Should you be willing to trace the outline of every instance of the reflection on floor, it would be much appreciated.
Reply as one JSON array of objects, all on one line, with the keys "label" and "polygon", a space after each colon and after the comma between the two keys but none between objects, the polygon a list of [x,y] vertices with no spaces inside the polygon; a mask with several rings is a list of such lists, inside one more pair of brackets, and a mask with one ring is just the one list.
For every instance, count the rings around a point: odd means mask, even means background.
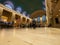
[{"label": "reflection on floor", "polygon": [[16,28],[12,29],[0,29],[0,45],[60,45],[60,29],[54,28],[50,28],[44,27],[46,28],[42,28],[30,29],[31,28],[27,29],[29,28],[19,29],[14,29]]}]

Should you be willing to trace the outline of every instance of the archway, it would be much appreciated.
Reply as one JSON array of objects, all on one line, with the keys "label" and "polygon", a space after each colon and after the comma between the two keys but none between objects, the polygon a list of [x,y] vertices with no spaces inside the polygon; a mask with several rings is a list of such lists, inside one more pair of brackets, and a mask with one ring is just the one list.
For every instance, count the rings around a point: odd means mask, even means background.
[{"label": "archway", "polygon": [[30,17],[30,18],[35,19],[37,18],[37,22],[38,22],[38,20],[39,22],[38,17],[40,17],[40,20],[39,24],[37,23],[37,25],[39,25],[40,23],[41,26],[45,26],[46,22],[47,22],[46,17],[46,11],[42,10],[38,10],[34,12],[33,12]]},{"label": "archway", "polygon": [[38,10],[34,12],[33,12],[30,17],[30,18],[34,19],[33,18],[39,17],[37,16],[43,17],[41,16],[46,15],[46,11],[42,10]]}]

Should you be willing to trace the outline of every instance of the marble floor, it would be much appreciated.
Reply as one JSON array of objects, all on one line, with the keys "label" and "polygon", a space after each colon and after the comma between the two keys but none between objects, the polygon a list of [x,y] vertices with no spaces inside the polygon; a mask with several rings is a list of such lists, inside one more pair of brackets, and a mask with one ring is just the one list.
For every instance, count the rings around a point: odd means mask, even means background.
[{"label": "marble floor", "polygon": [[22,29],[24,28],[18,29],[19,28],[9,29],[0,29],[0,45],[60,45],[60,29],[58,28],[51,28],[43,27],[45,28],[40,27],[42,28],[35,28],[37,29],[30,28],[26,28]]}]

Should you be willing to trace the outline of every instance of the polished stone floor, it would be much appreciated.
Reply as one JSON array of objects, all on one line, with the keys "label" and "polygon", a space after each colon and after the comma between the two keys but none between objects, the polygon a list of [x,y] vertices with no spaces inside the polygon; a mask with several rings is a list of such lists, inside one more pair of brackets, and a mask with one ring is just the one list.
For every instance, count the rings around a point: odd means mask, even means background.
[{"label": "polished stone floor", "polygon": [[23,28],[19,29],[17,28],[11,29],[0,29],[0,45],[60,45],[60,29],[58,28],[49,28],[46,27],[42,28],[37,28],[35,29],[31,28],[27,28],[21,29]]}]

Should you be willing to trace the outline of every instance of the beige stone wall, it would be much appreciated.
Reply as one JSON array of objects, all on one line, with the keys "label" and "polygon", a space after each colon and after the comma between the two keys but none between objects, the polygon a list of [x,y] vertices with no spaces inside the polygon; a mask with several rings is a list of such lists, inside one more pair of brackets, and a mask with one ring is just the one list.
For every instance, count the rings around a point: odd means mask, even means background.
[{"label": "beige stone wall", "polygon": [[46,13],[47,23],[47,27],[50,23],[50,17],[51,13],[50,15],[51,9],[51,0],[45,0],[46,8]]},{"label": "beige stone wall", "polygon": [[[56,27],[60,27],[60,13],[59,15],[60,11],[59,13],[60,5],[59,7],[60,3],[60,0],[56,1],[58,0],[45,0],[46,6],[46,10],[47,20],[47,24],[48,26],[51,22],[52,26]],[[59,22],[59,24],[56,24],[56,19],[55,21],[56,16],[58,18]],[[57,16],[57,15],[58,15],[59,16]]]}]

